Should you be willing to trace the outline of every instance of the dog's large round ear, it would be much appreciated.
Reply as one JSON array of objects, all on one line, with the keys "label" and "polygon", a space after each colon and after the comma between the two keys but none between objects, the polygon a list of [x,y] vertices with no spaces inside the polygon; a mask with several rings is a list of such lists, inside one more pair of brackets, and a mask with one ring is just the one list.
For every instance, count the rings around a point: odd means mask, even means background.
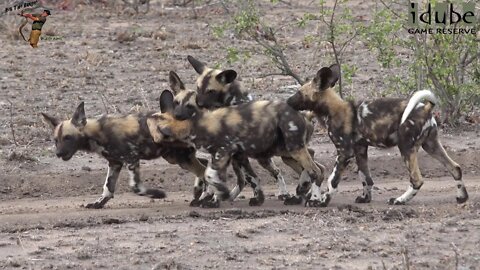
[{"label": "dog's large round ear", "polygon": [[170,90],[165,90],[161,93],[160,100],[160,109],[162,113],[168,112],[172,112],[174,107],[173,102],[173,97],[174,99],[172,92],[168,91]]},{"label": "dog's large round ear", "polygon": [[338,65],[333,65],[330,67],[322,67],[317,73],[313,81],[318,87],[318,90],[323,91],[331,87],[333,87],[340,77],[340,69]]},{"label": "dog's large round ear", "polygon": [[237,77],[237,72],[233,70],[227,70],[223,71],[216,76],[216,80],[222,84],[228,84],[233,82]]},{"label": "dog's large round ear", "polygon": [[187,59],[192,66],[198,74],[202,74],[206,67],[205,63],[202,62],[196,59],[192,56],[188,55],[187,58]]},{"label": "dog's large round ear", "polygon": [[169,74],[169,80],[170,88],[176,96],[179,92],[186,89],[184,84],[181,80],[179,76],[174,71],[170,71]]},{"label": "dog's large round ear", "polygon": [[60,122],[57,118],[51,116],[45,113],[41,113],[41,114],[43,117],[45,122],[50,125],[53,130]]},{"label": "dog's large round ear", "polygon": [[84,102],[81,102],[78,106],[73,115],[71,121],[72,124],[77,127],[83,127],[86,125],[87,121],[85,112],[84,107]]},{"label": "dog's large round ear", "polygon": [[331,87],[335,86],[336,82],[340,79],[341,74],[341,70],[340,65],[336,64],[334,64],[330,66],[330,70],[332,71],[332,75],[330,79],[331,79]]}]

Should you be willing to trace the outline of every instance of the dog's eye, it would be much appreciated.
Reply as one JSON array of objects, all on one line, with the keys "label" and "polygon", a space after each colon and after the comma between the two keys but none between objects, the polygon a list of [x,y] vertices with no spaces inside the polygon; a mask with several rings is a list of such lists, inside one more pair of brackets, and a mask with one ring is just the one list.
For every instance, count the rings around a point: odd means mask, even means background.
[{"label": "dog's eye", "polygon": [[65,135],[67,136],[64,136],[63,140],[65,141],[69,141],[73,139],[74,138],[70,135]]},{"label": "dog's eye", "polygon": [[194,109],[194,106],[191,104],[187,104],[186,107],[188,109]]},{"label": "dog's eye", "polygon": [[208,89],[210,90],[207,90],[207,94],[215,94],[216,91],[212,89]]}]

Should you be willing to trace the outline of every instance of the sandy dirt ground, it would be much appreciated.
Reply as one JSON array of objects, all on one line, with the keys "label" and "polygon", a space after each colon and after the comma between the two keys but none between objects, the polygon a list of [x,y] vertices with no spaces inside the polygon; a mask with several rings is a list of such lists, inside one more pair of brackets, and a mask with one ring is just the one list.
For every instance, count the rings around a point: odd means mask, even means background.
[{"label": "sandy dirt ground", "polygon": [[[276,71],[260,50],[249,58],[230,64],[226,62],[227,48],[234,46],[244,50],[256,46],[253,41],[239,40],[229,34],[222,38],[213,36],[211,26],[219,25],[230,16],[219,4],[197,9],[197,19],[190,8],[168,6],[163,12],[155,3],[148,14],[131,16],[119,6],[111,7],[80,5],[73,11],[55,11],[45,25],[44,33],[60,38],[41,40],[37,50],[31,50],[27,44],[6,32],[0,33],[0,211],[0,269],[310,269],[480,269],[480,127],[468,124],[442,129],[440,137],[451,157],[461,165],[470,200],[462,205],[456,205],[454,181],[439,163],[420,151],[420,165],[425,183],[418,195],[406,206],[388,206],[385,201],[401,194],[408,185],[408,176],[397,149],[369,149],[370,166],[375,184],[373,203],[366,205],[353,204],[355,197],[361,193],[361,184],[357,181],[355,165],[351,165],[343,178],[339,192],[327,208],[308,208],[301,206],[286,206],[276,199],[274,180],[254,162],[254,167],[267,191],[267,200],[262,207],[248,207],[248,198],[253,194],[247,187],[236,202],[224,202],[219,209],[189,208],[193,178],[191,174],[163,160],[141,162],[142,179],[150,186],[164,188],[168,197],[162,200],[152,200],[129,193],[126,171],[121,173],[115,196],[103,210],[90,210],[82,207],[100,196],[106,172],[106,162],[97,156],[80,152],[68,163],[55,158],[50,128],[42,122],[39,113],[46,112],[68,118],[79,102],[85,101],[87,115],[92,117],[103,113],[126,113],[141,110],[157,110],[159,93],[168,87],[168,72],[174,69],[187,84],[192,85],[196,74],[185,59],[190,54],[214,66],[237,69],[245,85],[257,99],[285,98],[292,94],[293,79],[280,76],[260,78],[260,74],[267,74]],[[360,67],[346,92],[358,98],[378,96],[385,70],[376,65],[374,53],[357,41],[347,52],[347,61]],[[287,26],[278,35],[289,45],[286,49],[294,69],[305,77],[312,76],[320,66],[325,65],[330,51],[321,46],[306,48],[301,42],[303,35],[317,31],[311,26],[294,31]],[[278,25],[287,25],[311,9],[311,1],[301,1],[295,6],[280,4],[272,10],[267,2],[260,5],[265,17]],[[315,159],[331,171],[336,153],[323,128],[318,128],[311,143],[316,152]],[[275,158],[293,193],[298,177]],[[359,5],[355,10],[361,16],[368,11],[369,5]],[[14,30],[21,21],[3,18]]]}]

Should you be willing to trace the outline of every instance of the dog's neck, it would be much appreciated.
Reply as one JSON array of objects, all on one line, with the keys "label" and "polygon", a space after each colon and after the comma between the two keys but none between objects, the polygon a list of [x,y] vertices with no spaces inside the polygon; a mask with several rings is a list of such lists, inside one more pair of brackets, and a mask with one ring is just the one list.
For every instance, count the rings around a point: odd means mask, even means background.
[{"label": "dog's neck", "polygon": [[81,148],[80,149],[85,151],[92,152],[97,152],[97,149],[96,149],[98,145],[102,145],[106,142],[106,138],[102,135],[101,130],[101,126],[98,120],[96,119],[87,119],[87,124],[83,127],[82,132],[82,138],[80,146]]},{"label": "dog's neck", "polygon": [[329,129],[339,129],[346,134],[351,133],[352,129],[353,114],[353,110],[349,102],[343,100],[332,88],[325,90],[322,94],[321,99],[322,101],[318,103],[314,111],[317,115],[322,116],[328,116],[328,121]]}]

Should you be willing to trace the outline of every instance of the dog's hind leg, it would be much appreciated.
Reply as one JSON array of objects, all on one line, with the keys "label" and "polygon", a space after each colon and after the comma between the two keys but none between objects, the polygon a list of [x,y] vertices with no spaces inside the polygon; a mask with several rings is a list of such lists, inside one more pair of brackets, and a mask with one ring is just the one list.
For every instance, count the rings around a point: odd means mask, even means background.
[{"label": "dog's hind leg", "polygon": [[440,142],[438,138],[438,134],[437,129],[432,129],[429,135],[426,139],[422,146],[425,151],[433,157],[442,163],[449,171],[457,183],[457,198],[456,196],[457,203],[463,203],[467,201],[469,196],[468,195],[466,188],[462,179],[462,171],[460,166],[449,157],[444,148]]},{"label": "dog's hind leg", "polygon": [[235,187],[230,192],[230,200],[232,201],[237,198],[237,197],[241,192],[244,188],[245,184],[245,177],[241,168],[241,164],[239,164],[239,162],[235,156],[233,159],[232,157],[232,167],[235,174],[237,178],[237,183]]},{"label": "dog's hind leg", "polygon": [[372,194],[371,194],[374,183],[371,177],[370,172],[368,165],[368,152],[367,154],[368,146],[366,145],[356,144],[354,148],[355,155],[356,161],[358,168],[358,176],[362,183],[363,187],[363,192],[362,196],[358,196],[355,201],[357,203],[369,203],[372,198]]},{"label": "dog's hind leg", "polygon": [[254,197],[249,199],[249,205],[252,206],[259,206],[263,204],[265,199],[263,190],[260,184],[260,182],[257,175],[256,174],[253,170],[247,158],[243,159],[242,158],[241,167],[241,168],[245,176],[245,180],[249,183],[252,188],[254,192]]},{"label": "dog's hind leg", "polygon": [[126,165],[129,172],[130,177],[129,180],[129,184],[133,192],[141,196],[147,196],[151,198],[161,199],[166,197],[166,195],[164,191],[158,189],[146,188],[142,182],[140,178],[140,164],[139,160],[134,162]]},{"label": "dog's hind leg", "polygon": [[[300,163],[291,157],[283,156],[281,157],[282,161],[287,165],[293,169],[299,176],[299,183],[297,186],[296,191],[296,195],[301,196],[303,196],[310,190],[311,186],[311,180],[306,170],[304,170]],[[296,197],[289,196],[288,197],[283,199],[284,201],[288,198],[294,198]],[[324,168],[320,164],[316,163],[319,167],[323,169]],[[299,204],[297,203],[292,203],[295,204]]]},{"label": "dog's hind leg", "polygon": [[279,191],[278,195],[277,196],[279,200],[284,200],[290,196],[287,190],[285,181],[283,177],[283,176],[278,168],[273,162],[271,158],[266,159],[260,158],[262,159],[257,159],[258,163],[264,168],[276,179]]},{"label": "dog's hind leg", "polygon": [[406,192],[399,197],[390,199],[388,204],[398,205],[402,205],[409,201],[416,195],[423,184],[423,180],[421,174],[418,164],[417,151],[418,153],[418,146],[414,146],[407,148],[403,147],[399,147],[403,158],[409,172],[410,181],[411,183]]},{"label": "dog's hind leg", "polygon": [[122,162],[119,162],[109,161],[108,170],[106,180],[103,188],[103,192],[101,197],[94,202],[93,203],[89,203],[84,207],[89,208],[96,209],[103,208],[103,207],[110,199],[114,197],[114,193],[117,180],[123,165]]},{"label": "dog's hind leg", "polygon": [[[324,177],[324,170],[323,166],[318,166],[313,160],[306,147],[304,147],[296,151],[291,152],[292,158],[299,162],[304,169],[308,174],[311,180],[312,184],[310,190],[310,197],[306,203],[309,206],[327,206],[321,204],[321,192],[320,187]],[[292,197],[285,201],[285,204],[291,204],[301,202],[297,197]]]},{"label": "dog's hind leg", "polygon": [[183,162],[179,163],[180,167],[189,171],[196,175],[195,179],[193,193],[194,197],[192,201],[191,201],[189,206],[196,207],[200,205],[200,201],[199,199],[201,195],[205,190],[205,181],[204,176],[207,163],[208,165],[208,160],[199,158],[197,159],[194,152],[188,156],[188,160]]}]

